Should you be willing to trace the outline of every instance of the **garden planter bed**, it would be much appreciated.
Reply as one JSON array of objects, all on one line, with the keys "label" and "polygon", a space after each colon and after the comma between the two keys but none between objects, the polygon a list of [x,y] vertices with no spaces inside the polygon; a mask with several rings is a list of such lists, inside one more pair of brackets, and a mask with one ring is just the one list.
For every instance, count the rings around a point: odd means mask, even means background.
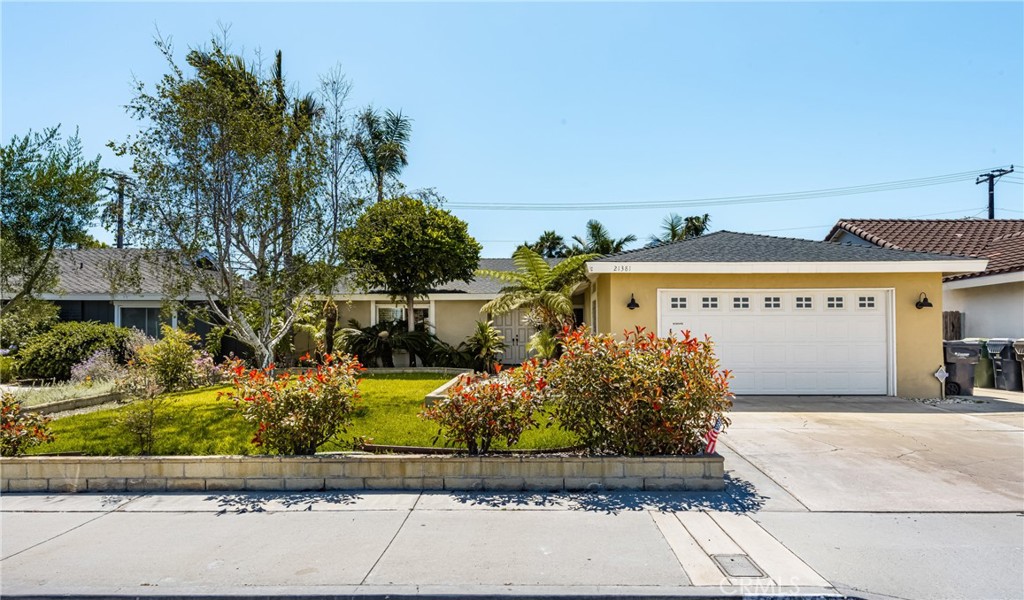
[{"label": "garden planter bed", "polygon": [[41,404],[26,408],[26,412],[37,412],[41,414],[50,414],[101,405],[112,402],[118,402],[124,399],[124,394],[120,392],[112,392],[110,393],[87,397],[74,398]]},{"label": "garden planter bed", "polygon": [[274,490],[499,490],[503,491],[644,490],[724,490],[724,459],[717,454],[696,456],[623,457],[533,456],[514,455],[485,457],[431,455],[326,454],[307,457],[252,456],[164,457],[21,457],[0,459],[0,492],[102,492]]}]

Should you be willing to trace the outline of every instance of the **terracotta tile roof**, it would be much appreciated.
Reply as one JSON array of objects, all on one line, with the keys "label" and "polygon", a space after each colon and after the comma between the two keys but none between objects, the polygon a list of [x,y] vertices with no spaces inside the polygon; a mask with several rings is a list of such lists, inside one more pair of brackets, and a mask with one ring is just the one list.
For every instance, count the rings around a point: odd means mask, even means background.
[{"label": "terracotta tile roof", "polygon": [[949,281],[996,274],[1024,271],[1024,230],[1015,233],[999,237],[991,241],[984,249],[984,254],[989,260],[988,267],[985,272],[949,277],[945,279]]},{"label": "terracotta tile roof", "polygon": [[971,219],[942,220],[886,219],[842,219],[836,223],[826,238],[830,242],[841,232],[848,232],[880,247],[986,258],[990,260],[988,268],[981,272],[950,277],[945,280],[963,279],[1024,270],[1024,219],[975,220]]}]

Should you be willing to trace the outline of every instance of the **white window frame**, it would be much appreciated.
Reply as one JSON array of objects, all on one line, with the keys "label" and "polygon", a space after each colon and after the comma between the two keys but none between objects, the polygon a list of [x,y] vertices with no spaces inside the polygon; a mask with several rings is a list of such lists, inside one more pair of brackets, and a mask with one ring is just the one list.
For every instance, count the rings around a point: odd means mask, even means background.
[{"label": "white window frame", "polygon": [[[155,308],[162,311],[163,304],[159,302],[145,301],[114,301],[114,324],[119,327],[122,327],[122,316],[121,314],[122,308],[144,308],[148,309]],[[178,315],[176,310],[171,316],[171,320],[170,324],[172,328],[178,329]]]},{"label": "white window frame", "polygon": [[[425,321],[428,332],[436,335],[435,312],[436,306],[434,301],[416,301],[413,305],[413,310],[427,310],[427,316]],[[407,305],[402,303],[371,301],[370,325],[373,326],[379,323],[378,312],[379,308],[398,309],[403,312],[403,319],[406,315]]]}]

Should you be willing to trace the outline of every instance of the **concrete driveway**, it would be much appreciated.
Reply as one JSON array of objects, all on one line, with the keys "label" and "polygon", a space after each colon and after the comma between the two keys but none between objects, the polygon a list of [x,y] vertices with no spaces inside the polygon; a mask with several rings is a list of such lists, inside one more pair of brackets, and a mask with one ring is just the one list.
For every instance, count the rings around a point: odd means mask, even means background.
[{"label": "concrete driveway", "polygon": [[727,465],[734,464],[738,474],[775,490],[776,507],[823,511],[910,512],[1015,512],[1024,510],[1024,394],[981,389],[975,398],[940,402],[928,402],[882,397],[738,397],[729,430],[719,439],[737,456],[727,457]]},{"label": "concrete driveway", "polygon": [[732,414],[733,424],[718,442],[730,476],[755,488],[762,508],[751,517],[766,531],[844,593],[864,599],[1024,599],[1024,398],[1024,394],[978,389],[973,399],[921,402],[895,398],[841,397],[740,397]]}]

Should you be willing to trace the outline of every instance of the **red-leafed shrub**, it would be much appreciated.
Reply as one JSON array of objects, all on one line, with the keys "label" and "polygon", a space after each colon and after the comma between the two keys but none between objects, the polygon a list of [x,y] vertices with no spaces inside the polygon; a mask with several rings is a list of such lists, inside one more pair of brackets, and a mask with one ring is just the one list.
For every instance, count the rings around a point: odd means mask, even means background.
[{"label": "red-leafed shrub", "polygon": [[54,440],[49,428],[50,418],[34,412],[28,413],[22,411],[22,402],[9,393],[4,392],[0,397],[0,456],[10,457],[23,454],[28,448]]},{"label": "red-leafed shrub", "polygon": [[698,340],[685,331],[682,338],[660,338],[639,328],[625,332],[623,340],[617,342],[612,336],[591,334],[586,328],[563,331],[560,339],[564,351],[557,361],[551,362],[544,368],[551,410],[561,427],[575,434],[591,452],[630,455],[664,455],[695,454],[704,448],[706,434],[720,415],[726,427],[730,421],[723,414],[733,406],[728,386],[729,372],[720,368],[710,339]]},{"label": "red-leafed shrub", "polygon": [[298,375],[282,374],[276,377],[272,373],[273,366],[264,370],[247,369],[239,362],[231,367],[233,390],[224,394],[233,400],[247,421],[255,425],[254,444],[279,454],[302,455],[314,455],[319,446],[343,432],[350,423],[358,397],[358,373],[364,369],[357,360],[347,355],[334,356],[324,355],[323,363]]},{"label": "red-leafed shrub", "polygon": [[518,368],[491,376],[486,374],[466,376],[449,390],[447,397],[421,413],[421,417],[437,422],[440,428],[438,437],[444,436],[448,444],[465,446],[471,455],[486,453],[495,440],[504,440],[508,447],[516,444],[524,431],[535,426],[534,415],[540,404],[538,388],[543,389],[544,381],[536,362],[530,361]]}]

